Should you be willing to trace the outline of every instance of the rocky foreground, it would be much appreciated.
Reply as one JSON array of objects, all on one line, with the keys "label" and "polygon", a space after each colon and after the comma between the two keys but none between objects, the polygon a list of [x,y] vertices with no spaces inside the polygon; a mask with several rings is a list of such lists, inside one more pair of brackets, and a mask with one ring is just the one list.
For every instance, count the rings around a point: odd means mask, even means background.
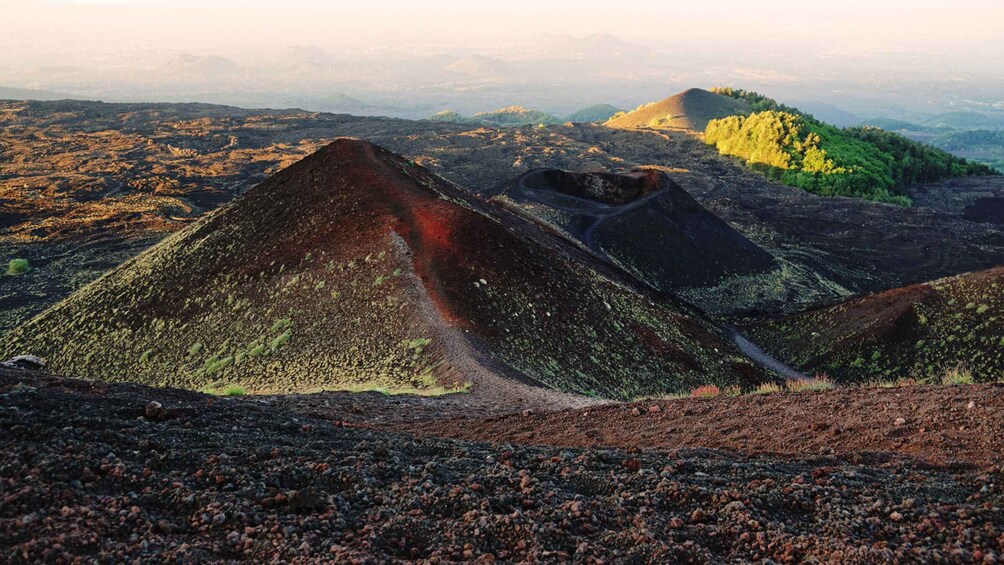
[{"label": "rocky foreground", "polygon": [[823,456],[807,460],[742,456],[730,452],[695,449],[671,452],[494,445],[411,436],[389,431],[344,427],[248,399],[223,399],[182,391],[61,379],[19,371],[0,374],[0,562],[184,562],[262,560],[298,562],[633,562],[637,563],[763,561],[997,563],[1004,554],[1004,477],[1001,470],[951,471],[894,457],[882,463],[856,464]]}]

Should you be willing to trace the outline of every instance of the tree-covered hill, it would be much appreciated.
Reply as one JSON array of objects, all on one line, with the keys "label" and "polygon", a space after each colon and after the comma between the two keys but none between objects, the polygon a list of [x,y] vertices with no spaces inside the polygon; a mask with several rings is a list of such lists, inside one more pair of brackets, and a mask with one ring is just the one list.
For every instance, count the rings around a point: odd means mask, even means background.
[{"label": "tree-covered hill", "polygon": [[754,92],[729,88],[716,88],[716,93],[747,102],[755,110],[752,114],[731,116],[711,121],[705,131],[705,141],[724,154],[742,158],[755,169],[780,182],[826,196],[848,196],[907,206],[912,204],[904,188],[910,184],[936,181],[951,177],[994,174],[993,169],[874,127],[839,129]]}]

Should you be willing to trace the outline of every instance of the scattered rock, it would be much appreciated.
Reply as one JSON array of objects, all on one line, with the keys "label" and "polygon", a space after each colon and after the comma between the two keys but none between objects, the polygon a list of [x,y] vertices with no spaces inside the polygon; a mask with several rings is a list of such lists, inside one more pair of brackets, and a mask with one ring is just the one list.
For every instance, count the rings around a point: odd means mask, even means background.
[{"label": "scattered rock", "polygon": [[299,490],[294,491],[287,496],[288,505],[293,509],[299,511],[307,511],[321,508],[326,505],[326,501],[320,496],[317,493],[313,487],[307,487]]},{"label": "scattered rock", "polygon": [[0,362],[0,366],[5,368],[25,370],[38,371],[44,369],[46,365],[45,360],[36,356],[30,355],[19,355],[5,361]]},{"label": "scattered rock", "polygon": [[36,388],[20,382],[10,388],[10,392],[17,393],[32,393],[36,392]]},{"label": "scattered rock", "polygon": [[[143,424],[135,419],[139,399],[185,403],[183,391],[166,392],[114,384],[55,386],[20,375],[0,375],[0,389],[20,382],[38,386],[34,395],[0,394],[0,462],[0,536],[4,558],[15,556],[15,562],[135,562],[155,556],[158,562],[248,561],[413,562],[508,562],[575,561],[585,563],[653,562],[977,562],[998,559],[1004,503],[992,472],[963,479],[942,468],[883,458],[877,464],[840,458],[753,456],[711,449],[583,449],[414,437],[372,427],[339,427],[300,412],[290,426],[291,411],[265,403],[235,402],[201,404],[187,416],[192,426]],[[590,422],[613,415],[623,421],[624,407],[590,408]],[[155,438],[156,452],[135,447]],[[572,425],[585,422],[574,409]]]},{"label": "scattered rock", "polygon": [[904,418],[900,417],[895,419],[894,424],[894,425],[899,426],[905,425],[906,424],[906,420]]},{"label": "scattered rock", "polygon": [[166,419],[168,415],[168,411],[164,408],[160,402],[155,401],[151,401],[146,405],[145,412],[146,418],[153,421],[158,421]]}]

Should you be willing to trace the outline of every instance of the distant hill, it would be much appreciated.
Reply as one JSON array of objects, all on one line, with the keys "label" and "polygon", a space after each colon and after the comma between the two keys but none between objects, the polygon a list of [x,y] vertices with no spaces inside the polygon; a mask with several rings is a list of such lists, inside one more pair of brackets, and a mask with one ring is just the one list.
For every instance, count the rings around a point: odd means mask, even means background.
[{"label": "distant hill", "polygon": [[621,110],[609,104],[597,104],[582,109],[573,113],[566,117],[566,121],[577,123],[602,123],[608,120]]},{"label": "distant hill", "polygon": [[268,59],[268,64],[277,68],[292,71],[299,69],[313,69],[330,67],[339,61],[336,57],[320,48],[312,45],[305,45],[301,46],[291,46],[281,49]]},{"label": "distant hill", "polygon": [[75,99],[81,98],[73,95],[43,90],[29,89],[0,86],[0,99],[11,100],[30,100],[49,101]]},{"label": "distant hill", "polygon": [[923,119],[918,123],[901,120],[874,118],[862,121],[862,125],[876,127],[937,148],[963,158],[989,166],[999,172],[1004,172],[1004,117],[997,115],[983,114],[968,112],[957,112]]},{"label": "distant hill", "polygon": [[975,112],[951,112],[934,116],[924,121],[921,125],[932,128],[963,130],[979,129],[986,130],[1000,130],[1004,129],[1004,113],[992,114],[987,114]]},{"label": "distant hill", "polygon": [[505,62],[501,60],[477,54],[473,54],[458,60],[446,67],[448,71],[479,77],[488,77],[504,75],[510,71],[509,65]]},{"label": "distant hill", "polygon": [[711,120],[738,114],[745,114],[751,111],[751,106],[743,101],[697,88],[692,88],[660,101],[642,106],[633,111],[612,118],[605,124],[610,127],[621,128],[643,127],[684,129],[696,131],[703,131]]},{"label": "distant hill", "polygon": [[476,197],[396,155],[365,142],[343,138],[270,178],[227,206],[161,242],[0,339],[0,358],[28,352],[47,358],[53,372],[114,381],[132,379],[153,384],[197,389],[235,384],[255,392],[300,392],[325,388],[378,388],[438,392],[484,386],[488,377],[539,385],[563,391],[617,399],[687,390],[704,383],[747,386],[768,378],[730,344],[724,332],[689,308],[616,273],[609,266],[530,221]]},{"label": "distant hill", "polygon": [[842,382],[905,378],[936,381],[953,372],[968,374],[978,381],[994,381],[1004,373],[1004,266],[994,269],[892,290],[848,301],[833,307],[815,310],[757,326],[747,333],[755,340],[804,370],[824,372]]},{"label": "distant hill", "polygon": [[465,116],[455,111],[447,110],[437,113],[428,119],[435,121],[472,124],[498,127],[515,127],[531,125],[553,125],[563,123],[560,119],[548,113],[530,109],[520,106],[512,106],[493,111],[478,113],[471,116]]},{"label": "distant hill", "polygon": [[1004,172],[1004,130],[966,130],[964,131],[951,131],[934,137],[929,140],[930,144],[953,154],[982,163],[994,168],[1000,172]]},{"label": "distant hill", "polygon": [[233,77],[244,73],[245,69],[229,59],[217,55],[201,56],[185,53],[158,68],[159,73],[167,77],[206,80]]},{"label": "distant hill", "polygon": [[862,119],[860,116],[846,111],[832,104],[816,101],[796,101],[791,102],[793,106],[821,121],[841,127],[848,127],[862,124]]}]

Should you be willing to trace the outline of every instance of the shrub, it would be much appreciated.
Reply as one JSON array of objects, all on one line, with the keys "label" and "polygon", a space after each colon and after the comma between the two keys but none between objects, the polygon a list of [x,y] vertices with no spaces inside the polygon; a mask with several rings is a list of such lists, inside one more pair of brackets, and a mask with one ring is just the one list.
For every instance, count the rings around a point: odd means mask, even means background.
[{"label": "shrub", "polygon": [[736,397],[742,395],[743,391],[741,387],[737,385],[733,385],[725,388],[721,392],[721,394],[727,397]]},{"label": "shrub", "polygon": [[894,381],[891,380],[879,381],[872,385],[878,388],[896,388],[914,386],[918,385],[919,383],[916,379],[910,378],[900,378]]},{"label": "shrub", "polygon": [[6,275],[18,275],[26,273],[31,269],[29,262],[25,259],[11,259],[8,265]]},{"label": "shrub", "polygon": [[287,330],[283,333],[273,339],[270,343],[268,348],[270,353],[276,351],[285,344],[291,339],[291,332]]},{"label": "shrub", "polygon": [[430,345],[432,340],[429,338],[417,338],[404,343],[406,349],[410,350],[416,358],[420,356],[428,345]]},{"label": "shrub", "polygon": [[971,371],[961,366],[957,366],[946,371],[942,378],[942,384],[947,385],[970,385],[974,384],[974,380]]},{"label": "shrub", "polygon": [[714,385],[704,385],[690,391],[690,398],[713,398],[717,397],[722,393],[718,386]]},{"label": "shrub", "polygon": [[814,377],[803,379],[791,379],[787,381],[787,387],[789,391],[793,392],[816,391],[829,390],[835,387],[833,382],[827,375],[818,375]]},{"label": "shrub", "polygon": [[244,396],[246,394],[246,390],[242,387],[237,385],[229,385],[224,389],[222,394],[225,396],[232,397]]},{"label": "shrub", "polygon": [[751,394],[763,395],[780,393],[784,390],[782,386],[778,384],[774,383],[763,383],[756,388]]}]

